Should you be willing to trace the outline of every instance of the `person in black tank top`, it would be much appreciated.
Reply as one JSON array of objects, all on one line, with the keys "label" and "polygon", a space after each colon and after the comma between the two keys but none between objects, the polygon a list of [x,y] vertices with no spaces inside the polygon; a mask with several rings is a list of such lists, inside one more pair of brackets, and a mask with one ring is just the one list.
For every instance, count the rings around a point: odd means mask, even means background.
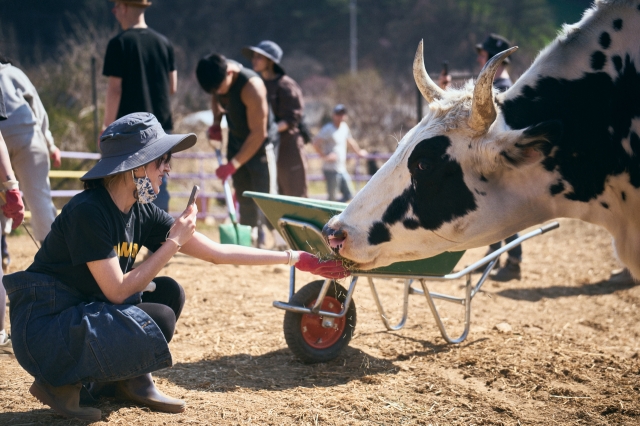
[{"label": "person in black tank top", "polygon": [[240,223],[258,228],[265,221],[256,204],[252,200],[240,195],[245,191],[269,192],[269,171],[267,163],[266,148],[270,143],[276,148],[279,141],[277,127],[267,101],[267,92],[264,83],[258,74],[251,70],[245,68],[237,62],[218,54],[211,54],[201,59],[198,64],[196,74],[201,87],[208,93],[212,94],[212,109],[215,121],[209,132],[210,139],[221,140],[220,121],[225,114],[229,129],[227,153],[228,163],[219,167],[215,174],[224,181],[233,174],[233,185],[239,200]]}]

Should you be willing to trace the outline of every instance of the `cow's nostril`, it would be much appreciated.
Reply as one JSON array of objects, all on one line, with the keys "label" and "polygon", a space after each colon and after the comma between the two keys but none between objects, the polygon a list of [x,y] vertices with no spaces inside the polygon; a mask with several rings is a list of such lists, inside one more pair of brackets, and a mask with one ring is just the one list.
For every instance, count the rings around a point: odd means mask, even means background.
[{"label": "cow's nostril", "polygon": [[327,222],[327,224],[324,225],[322,230],[322,234],[325,238],[326,239],[336,231],[330,227]]},{"label": "cow's nostril", "polygon": [[347,232],[342,229],[337,229],[339,230],[335,230],[333,234],[333,238],[342,240],[346,238],[347,236]]}]

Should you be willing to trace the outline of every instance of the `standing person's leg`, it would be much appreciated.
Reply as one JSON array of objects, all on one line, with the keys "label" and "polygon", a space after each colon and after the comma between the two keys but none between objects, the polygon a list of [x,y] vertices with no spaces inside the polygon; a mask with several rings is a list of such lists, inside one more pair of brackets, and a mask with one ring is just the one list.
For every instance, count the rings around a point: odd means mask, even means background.
[{"label": "standing person's leg", "polygon": [[10,155],[13,169],[19,182],[20,188],[24,195],[25,201],[31,212],[31,223],[35,240],[42,242],[48,234],[55,219],[57,212],[52,200],[49,176],[50,162],[49,153],[42,135],[40,131],[36,129],[33,133],[14,136],[10,138],[22,137],[30,140],[11,144]]},{"label": "standing person's leg", "polygon": [[[520,264],[522,259],[522,247],[519,245],[508,251],[508,258],[505,266],[500,269],[493,275],[490,278],[495,281],[505,282],[516,279],[516,280],[520,280],[521,274]],[[509,237],[505,241],[507,244],[519,238],[518,233]]]},{"label": "standing person's leg", "polygon": [[324,173],[327,189],[327,199],[330,201],[336,201],[336,193],[337,187],[338,181],[337,183],[338,176],[337,172],[330,170],[323,170],[323,175]]},{"label": "standing person's leg", "polygon": [[282,136],[281,139],[278,160],[278,181],[279,193],[283,195],[302,197],[307,197],[306,164],[303,153],[297,142],[297,140]]},{"label": "standing person's leg", "polygon": [[354,190],[352,181],[348,172],[344,171],[338,173],[338,181],[340,189],[342,196],[341,201],[346,202],[352,199]]},{"label": "standing person's leg", "polygon": [[[508,260],[512,262],[517,263],[519,264],[522,260],[522,245],[517,245],[517,246],[507,252],[509,257]],[[519,238],[519,234],[517,233],[507,238],[506,237],[505,243],[508,244],[515,240]]]},{"label": "standing person's leg", "polygon": [[261,217],[260,211],[255,202],[251,199],[242,195],[243,191],[253,191],[269,193],[269,173],[266,156],[258,154],[237,170],[233,177],[233,183],[239,205],[240,223],[252,226],[257,226],[265,221]]}]

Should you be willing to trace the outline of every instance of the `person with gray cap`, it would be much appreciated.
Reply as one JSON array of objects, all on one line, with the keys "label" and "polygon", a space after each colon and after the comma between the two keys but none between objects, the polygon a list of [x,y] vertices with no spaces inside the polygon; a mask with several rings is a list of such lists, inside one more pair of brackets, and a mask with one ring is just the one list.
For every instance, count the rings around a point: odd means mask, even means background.
[{"label": "person with gray cap", "polygon": [[[307,253],[294,251],[278,252],[216,243],[195,231],[197,208],[193,202],[176,220],[152,203],[158,192],[164,174],[170,171],[170,160],[173,153],[187,149],[197,143],[195,134],[167,135],[151,113],[133,113],[116,120],[106,128],[101,137],[102,159],[83,176],[85,190],[71,199],[54,222],[50,232],[27,270],[5,276],[3,282],[9,296],[15,356],[21,366],[36,378],[29,390],[36,398],[63,416],[93,421],[101,419],[100,409],[78,406],[82,388],[93,398],[112,392],[116,398],[170,413],[185,411],[185,402],[165,395],[155,387],[151,372],[171,366],[173,361],[168,347],[185,301],[184,290],[174,279],[156,276],[177,251],[216,264],[274,265],[283,264],[331,278],[349,275],[338,261],[324,262]],[[154,253],[134,269],[133,264],[142,245]]]},{"label": "person with gray cap", "polygon": [[265,84],[269,103],[274,114],[280,138],[277,165],[278,194],[302,197],[307,197],[306,160],[304,153],[304,142],[301,136],[300,127],[304,106],[302,92],[299,86],[285,71],[280,63],[282,59],[283,52],[279,45],[272,41],[266,40],[261,42],[256,46],[248,46],[242,49],[243,55],[251,60],[253,70],[260,74]]},{"label": "person with gray cap", "polygon": [[[25,211],[17,181],[11,165],[10,159],[6,144],[0,130],[0,179],[2,179],[2,187],[0,188],[1,208],[4,215],[8,218],[13,219],[12,229],[16,229],[22,222]],[[13,350],[12,343],[5,329],[6,299],[6,292],[4,286],[0,285],[0,354],[12,354]],[[3,93],[0,86],[0,121],[7,120],[7,115],[3,97]],[[0,268],[0,280],[3,276],[3,272]]]}]

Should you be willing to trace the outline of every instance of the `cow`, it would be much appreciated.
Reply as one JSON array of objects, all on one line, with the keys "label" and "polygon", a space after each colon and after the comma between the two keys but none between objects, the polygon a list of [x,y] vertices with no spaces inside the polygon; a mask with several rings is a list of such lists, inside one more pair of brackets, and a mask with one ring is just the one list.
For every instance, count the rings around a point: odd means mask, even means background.
[{"label": "cow", "polygon": [[605,227],[611,235],[617,256],[635,278],[640,278],[640,4],[640,0],[598,0],[577,24],[565,26],[556,39],[539,54],[531,66],[509,90],[498,94],[492,86],[496,69],[515,47],[494,56],[485,66],[474,84],[470,80],[463,88],[442,90],[429,77],[424,67],[422,41],[418,47],[413,68],[416,85],[429,103],[427,114],[402,139],[394,153],[344,210],[328,222],[323,231],[335,253],[356,263],[359,269],[367,270],[396,262],[430,257],[445,251],[465,250],[499,241],[525,228],[558,217],[576,218]]}]

